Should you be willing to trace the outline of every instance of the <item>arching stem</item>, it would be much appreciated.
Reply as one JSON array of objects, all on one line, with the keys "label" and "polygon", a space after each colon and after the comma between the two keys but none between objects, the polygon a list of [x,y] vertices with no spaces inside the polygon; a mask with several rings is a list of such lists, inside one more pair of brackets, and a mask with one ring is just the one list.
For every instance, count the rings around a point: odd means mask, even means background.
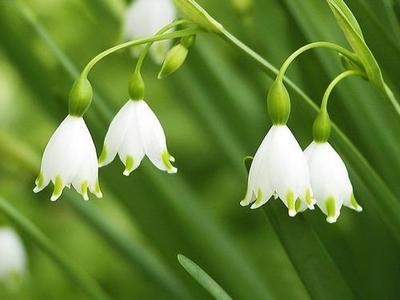
[{"label": "arching stem", "polygon": [[300,48],[288,57],[281,67],[276,80],[283,80],[285,74],[291,63],[300,55],[309,50],[317,48],[325,48],[334,50],[352,61],[358,65],[362,68],[362,63],[354,53],[349,50],[338,45],[333,43],[320,41],[321,42],[314,42],[306,45]]},{"label": "arching stem", "polygon": [[363,73],[357,70],[349,70],[340,74],[330,83],[325,92],[321,103],[321,110],[327,111],[327,107],[329,98],[333,90],[336,86],[339,83],[346,78],[353,76],[356,76],[365,77],[367,76]]},{"label": "arching stem", "polygon": [[81,76],[87,77],[89,73],[96,63],[102,59],[115,52],[122,49],[158,41],[179,38],[196,34],[203,31],[200,27],[196,26],[191,28],[181,30],[169,33],[161,34],[150,37],[129,41],[125,43],[117,45],[102,52],[96,56],[86,65],[81,74]]}]

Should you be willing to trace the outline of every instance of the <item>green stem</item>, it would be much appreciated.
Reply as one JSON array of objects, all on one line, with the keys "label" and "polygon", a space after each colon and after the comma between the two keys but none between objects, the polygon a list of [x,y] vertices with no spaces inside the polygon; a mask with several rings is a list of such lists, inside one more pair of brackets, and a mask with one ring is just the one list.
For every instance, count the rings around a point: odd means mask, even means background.
[{"label": "green stem", "polygon": [[3,213],[33,241],[58,264],[68,277],[90,298],[96,300],[105,300],[109,299],[108,297],[96,282],[86,273],[79,267],[71,261],[52,243],[50,239],[43,234],[36,226],[22,215],[4,199],[0,198],[0,211]]},{"label": "green stem", "polygon": [[[136,73],[140,73],[141,68],[146,57],[150,49],[154,42],[154,41],[147,43],[146,46],[141,53],[138,59],[135,71]],[[167,25],[160,30],[155,34],[155,36],[163,34],[173,28],[177,26],[185,24],[192,23],[190,20],[184,19],[180,19],[182,20],[177,20]]]},{"label": "green stem", "polygon": [[306,45],[300,48],[288,57],[286,61],[283,64],[280,70],[278,75],[277,80],[281,80],[283,79],[286,72],[291,63],[299,56],[305,52],[312,49],[319,48],[324,48],[336,50],[339,53],[350,59],[358,65],[362,66],[362,62],[358,59],[357,55],[350,51],[338,45],[333,43],[320,41],[321,42],[314,42]]},{"label": "green stem", "polygon": [[171,39],[180,38],[196,34],[202,31],[201,28],[196,26],[196,27],[181,30],[170,33],[163,34],[145,38],[129,41],[125,43],[117,45],[102,52],[93,58],[85,67],[82,72],[82,76],[87,77],[89,73],[96,63],[102,59],[115,52],[122,49],[152,42]]},{"label": "green stem", "polygon": [[327,107],[329,98],[333,90],[339,82],[340,82],[346,78],[353,76],[358,76],[365,77],[367,76],[363,73],[359,71],[355,70],[348,70],[338,75],[329,85],[324,94],[321,105],[321,110],[327,111]]}]

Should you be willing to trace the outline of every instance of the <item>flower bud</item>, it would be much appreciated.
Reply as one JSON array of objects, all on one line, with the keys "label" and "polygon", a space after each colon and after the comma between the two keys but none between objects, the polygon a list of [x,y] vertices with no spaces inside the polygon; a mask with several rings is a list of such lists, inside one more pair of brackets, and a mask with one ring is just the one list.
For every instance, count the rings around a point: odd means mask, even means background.
[{"label": "flower bud", "polygon": [[175,46],[168,52],[161,69],[158,75],[158,79],[161,79],[166,77],[177,71],[183,64],[185,61],[188,54],[188,48],[186,47],[182,44],[179,44]]},{"label": "flower bud", "polygon": [[268,112],[272,121],[273,125],[284,125],[287,123],[290,113],[291,107],[290,98],[286,88],[281,80],[276,80],[270,88],[267,98],[267,102]]},{"label": "flower bud", "polygon": [[136,101],[145,99],[144,98],[144,93],[145,85],[142,77],[140,73],[135,71],[131,78],[130,79],[128,88],[129,90],[130,99]]},{"label": "flower bud", "polygon": [[72,116],[80,117],[84,115],[84,114],[90,106],[93,96],[93,90],[91,85],[87,78],[80,76],[74,83],[69,95],[69,114]]},{"label": "flower bud", "polygon": [[321,110],[313,124],[313,137],[315,142],[320,143],[324,143],[328,141],[331,131],[331,123],[330,118],[328,112],[324,109],[322,110]]}]

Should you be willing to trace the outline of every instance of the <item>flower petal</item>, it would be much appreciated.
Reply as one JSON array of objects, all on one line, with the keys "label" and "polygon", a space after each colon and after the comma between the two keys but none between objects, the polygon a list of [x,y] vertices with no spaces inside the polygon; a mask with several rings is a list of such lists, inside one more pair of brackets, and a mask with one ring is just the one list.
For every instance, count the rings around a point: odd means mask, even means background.
[{"label": "flower petal", "polygon": [[129,100],[119,111],[115,116],[112,121],[107,132],[105,139],[102,153],[99,159],[99,166],[101,167],[106,165],[113,161],[117,153],[120,149],[124,142],[129,128],[133,118],[135,117],[135,104],[133,101]]},{"label": "flower petal", "polygon": [[139,121],[139,125],[140,135],[143,147],[146,154],[154,165],[161,170],[167,171],[169,173],[176,173],[177,169],[170,163],[174,161],[174,159],[167,150],[165,134],[163,129],[158,119],[154,113],[150,108],[145,101],[137,101],[137,116]]}]

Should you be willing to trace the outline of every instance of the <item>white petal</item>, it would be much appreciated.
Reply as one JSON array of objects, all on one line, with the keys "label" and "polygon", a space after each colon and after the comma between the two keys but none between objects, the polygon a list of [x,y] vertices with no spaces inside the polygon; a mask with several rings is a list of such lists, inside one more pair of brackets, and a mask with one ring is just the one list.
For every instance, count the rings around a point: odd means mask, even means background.
[{"label": "white petal", "polygon": [[115,116],[112,121],[107,132],[104,143],[103,150],[99,160],[99,165],[104,166],[108,164],[113,161],[117,153],[121,148],[127,134],[128,127],[129,127],[131,122],[134,117],[135,113],[135,106],[134,102],[129,100],[119,111]]},{"label": "white petal", "polygon": [[26,255],[24,247],[22,241],[14,230],[10,228],[4,227],[0,229],[0,279],[5,279],[9,276],[15,274],[15,273],[21,275],[25,273],[26,269]]},{"label": "white petal", "polygon": [[[352,204],[350,203],[353,191],[347,170],[341,158],[329,143],[320,143],[312,142],[304,152],[309,166],[310,172],[311,183],[316,200],[318,205],[323,212],[328,215],[326,200],[330,198],[333,198],[335,202],[335,216],[331,216],[328,221],[335,222],[340,213],[340,209],[343,204],[350,205]],[[360,209],[357,207],[352,207],[355,209]]]},{"label": "white petal", "polygon": [[[305,192],[308,188],[311,191],[309,175],[307,163],[302,151],[297,141],[287,126],[273,126],[268,134],[268,149],[265,154],[266,158],[263,167],[265,174],[265,179],[273,189],[279,196],[286,206],[290,206],[287,200],[289,193],[293,193],[294,201],[300,198],[304,201]],[[293,207],[289,208],[293,211]]]},{"label": "white petal", "polygon": [[[94,144],[83,118],[79,117],[67,116],[54,133],[45,149],[42,161],[41,173],[43,182],[47,184],[50,179],[55,185],[51,201],[57,200],[60,196],[64,187],[73,184],[77,189],[77,179],[83,180],[83,178],[88,181],[88,185],[97,180],[97,156]],[[34,189],[36,191],[44,187],[42,186]]]},{"label": "white petal", "polygon": [[131,111],[130,118],[124,139],[118,151],[121,161],[125,164],[126,168],[123,175],[127,176],[134,170],[139,166],[145,154],[143,144],[140,133],[139,120],[140,109],[139,109],[141,101],[130,101]]},{"label": "white petal", "polygon": [[177,169],[173,167],[171,163],[174,159],[173,157],[169,155],[166,144],[165,134],[161,125],[158,119],[154,113],[147,104],[146,102],[142,101],[137,101],[137,113],[139,124],[140,135],[143,147],[146,154],[154,165],[161,170],[167,171],[169,173],[176,173]]}]

